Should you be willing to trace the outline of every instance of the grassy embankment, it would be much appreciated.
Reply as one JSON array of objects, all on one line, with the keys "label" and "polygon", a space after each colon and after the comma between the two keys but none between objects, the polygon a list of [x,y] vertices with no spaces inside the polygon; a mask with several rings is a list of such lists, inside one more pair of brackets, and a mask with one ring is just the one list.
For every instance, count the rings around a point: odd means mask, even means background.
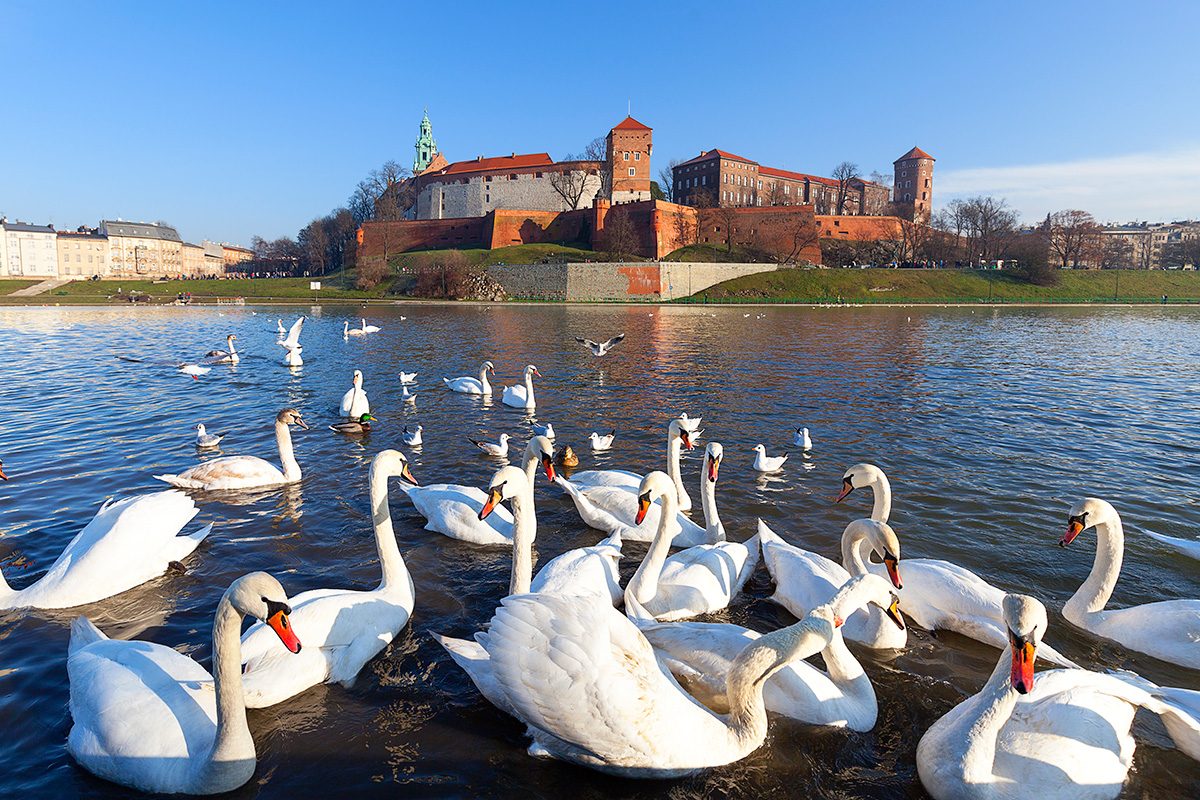
[{"label": "grassy embankment", "polygon": [[956,270],[832,269],[786,269],[731,280],[709,288],[684,301],[808,303],[848,302],[855,303],[1157,303],[1165,293],[1170,301],[1200,303],[1200,272],[1111,270],[1107,271],[1060,271],[1057,285],[1048,287],[1032,285],[1011,274],[994,271]]},{"label": "grassy embankment", "polygon": [[28,280],[6,279],[0,281],[0,296],[8,295],[15,291],[34,285],[40,282],[39,280]]}]

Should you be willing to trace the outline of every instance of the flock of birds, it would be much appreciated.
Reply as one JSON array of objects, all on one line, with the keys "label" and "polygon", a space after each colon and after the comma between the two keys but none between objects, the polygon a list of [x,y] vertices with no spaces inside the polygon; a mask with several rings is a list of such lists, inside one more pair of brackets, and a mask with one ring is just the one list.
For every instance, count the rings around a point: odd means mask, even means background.
[{"label": "flock of birds", "polygon": [[[728,541],[715,496],[725,449],[716,441],[706,443],[697,486],[703,525],[689,516],[694,504],[681,472],[681,453],[696,448],[702,419],[684,414],[667,421],[664,471],[587,470],[561,475],[552,424],[536,428],[515,466],[499,466],[486,488],[446,483],[419,485],[403,452],[389,448],[374,455],[368,475],[373,531],[382,576],[375,589],[317,588],[289,597],[274,576],[250,573],[232,582],[214,610],[212,670],[159,643],[112,640],[83,616],[73,622],[67,662],[73,723],[66,747],[78,764],[104,779],[145,792],[209,794],[234,790],[253,777],[257,756],[244,709],[274,706],[320,683],[348,683],[406,627],[416,604],[415,586],[396,541],[388,500],[391,479],[426,521],[425,529],[460,541],[512,550],[509,590],[489,623],[471,638],[435,637],[488,701],[526,726],[531,754],[633,778],[673,778],[738,761],[764,744],[770,712],[814,725],[869,731],[876,725],[878,706],[872,682],[846,643],[893,652],[908,645],[907,618],[929,631],[951,630],[1003,651],[987,684],[934,723],[921,738],[915,755],[921,782],[935,798],[1110,798],[1119,795],[1134,756],[1131,722],[1138,707],[1159,715],[1177,748],[1200,760],[1200,691],[1156,685],[1129,671],[1102,673],[1080,667],[1045,641],[1049,622],[1044,604],[1031,596],[1006,593],[960,565],[932,558],[902,558],[900,537],[889,524],[893,492],[884,471],[865,462],[846,469],[837,503],[864,489],[874,496],[871,514],[844,527],[840,562],[788,543],[761,521],[746,542]],[[105,600],[180,566],[212,530],[182,531],[198,512],[192,493],[284,486],[303,478],[291,441],[291,426],[308,427],[298,409],[284,408],[274,419],[279,465],[247,455],[216,457],[179,473],[154,476],[176,488],[105,504],[38,582],[16,591],[0,578],[0,608],[66,608]],[[1175,600],[1117,609],[1106,608],[1119,578],[1124,539],[1120,516],[1104,499],[1087,498],[1070,507],[1062,547],[1092,529],[1098,541],[1092,572],[1061,612],[1076,627],[1167,662],[1200,671],[1200,600]],[[539,474],[570,497],[583,523],[604,535],[596,544],[563,552],[534,572],[535,486]],[[773,597],[799,621],[770,633],[695,618],[730,607],[761,562],[775,585]],[[347,421],[330,426],[338,434],[363,434],[373,420],[360,371],[336,407]],[[486,360],[477,375],[442,379],[448,391],[489,397],[494,365]],[[536,367],[529,365],[522,384],[501,389],[504,404],[533,410]],[[649,543],[633,577],[622,588],[618,566],[628,541]],[[300,364],[302,319],[279,332],[288,365]],[[511,439],[504,433],[496,443],[471,440],[487,457],[508,461]],[[755,448],[755,470],[780,471],[788,456],[769,457],[761,444]],[[208,363],[237,362],[233,335],[224,350],[207,354]],[[578,340],[599,358],[623,340],[621,335],[602,343]],[[616,432],[590,435],[592,450],[610,450]],[[214,448],[222,439],[197,425],[196,446]],[[423,430],[418,424],[401,437],[407,446],[420,447]],[[792,434],[797,448],[813,448],[807,427]],[[346,337],[379,332],[364,321]],[[1060,667],[1034,675],[1038,657]],[[406,395],[417,374],[401,373]],[[805,660],[820,654],[823,671]]]}]

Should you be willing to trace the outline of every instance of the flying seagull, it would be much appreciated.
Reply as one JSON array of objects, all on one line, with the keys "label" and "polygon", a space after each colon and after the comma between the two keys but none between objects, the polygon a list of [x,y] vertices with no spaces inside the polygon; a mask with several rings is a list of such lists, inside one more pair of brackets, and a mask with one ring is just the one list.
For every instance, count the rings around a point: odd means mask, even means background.
[{"label": "flying seagull", "polygon": [[602,343],[598,343],[592,340],[580,337],[575,337],[575,341],[579,342],[591,351],[594,356],[598,357],[606,355],[615,345],[619,343],[626,337],[623,333]]}]

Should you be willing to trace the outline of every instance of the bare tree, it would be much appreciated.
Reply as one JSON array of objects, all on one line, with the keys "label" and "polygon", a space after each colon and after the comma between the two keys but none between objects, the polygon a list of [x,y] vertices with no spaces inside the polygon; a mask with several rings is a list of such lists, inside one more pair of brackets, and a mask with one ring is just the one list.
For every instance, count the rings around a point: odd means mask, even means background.
[{"label": "bare tree", "polygon": [[953,201],[949,206],[952,222],[961,245],[963,256],[973,266],[1001,258],[1016,236],[1017,216],[1004,200],[985,196],[979,196],[973,198]]},{"label": "bare tree", "polygon": [[735,206],[729,205],[721,205],[711,210],[711,213],[722,233],[727,252],[731,252],[734,244],[736,224],[738,220],[738,214]]},{"label": "bare tree", "polygon": [[1132,242],[1125,238],[1118,235],[1107,235],[1101,237],[1102,241],[1100,246],[1098,263],[1101,269],[1112,269],[1125,268],[1134,266],[1134,248]]},{"label": "bare tree", "polygon": [[588,143],[578,157],[579,159],[584,160],[600,162],[606,161],[607,157],[607,143],[605,137],[596,137]]},{"label": "bare tree", "polygon": [[857,164],[844,160],[833,169],[832,177],[837,183],[835,208],[838,215],[844,214],[846,204],[848,200],[852,181],[859,177],[859,168]]},{"label": "bare tree", "polygon": [[781,181],[775,180],[766,186],[764,194],[765,205],[774,206],[788,206],[793,204],[793,196],[789,191],[785,192],[786,185]]},{"label": "bare tree", "polygon": [[604,232],[604,239],[606,250],[618,258],[628,257],[634,255],[637,248],[637,233],[627,214],[610,212],[605,221]]},{"label": "bare tree", "polygon": [[302,251],[302,262],[307,270],[314,274],[323,274],[327,268],[329,256],[329,233],[327,227],[327,218],[320,218],[312,221],[298,233],[298,242]]},{"label": "bare tree", "polygon": [[1077,267],[1085,260],[1085,256],[1098,250],[1101,229],[1090,213],[1075,209],[1068,209],[1048,215],[1044,225],[1049,250],[1059,262],[1062,268]]},{"label": "bare tree", "polygon": [[666,200],[673,203],[679,203],[682,199],[676,185],[674,174],[674,168],[681,163],[681,159],[672,159],[668,164],[659,170],[659,185],[663,193]]},{"label": "bare tree", "polygon": [[[589,180],[592,176],[584,164],[578,164],[577,168],[556,170],[549,173],[549,181],[552,188],[562,199],[568,210],[575,210],[579,208],[584,199],[592,199],[588,196]],[[580,155],[568,154],[563,161],[574,162],[589,160]]]}]

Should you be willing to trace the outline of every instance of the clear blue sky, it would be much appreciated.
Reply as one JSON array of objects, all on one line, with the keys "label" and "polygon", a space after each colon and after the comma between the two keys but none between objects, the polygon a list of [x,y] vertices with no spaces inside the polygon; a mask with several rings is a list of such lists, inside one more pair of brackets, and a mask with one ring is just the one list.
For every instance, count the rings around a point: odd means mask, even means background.
[{"label": "clear blue sky", "polygon": [[622,119],[629,101],[635,116],[655,129],[655,166],[717,146],[775,166],[826,174],[842,159],[881,171],[915,143],[936,156],[935,201],[982,191],[1004,196],[1029,220],[1061,207],[1085,207],[1106,220],[1200,217],[1199,2],[691,3],[684,5],[648,2],[569,3],[60,3],[8,0],[0,11],[0,72],[5,80],[0,116],[0,214],[66,227],[110,217],[171,221],[187,240],[291,236],[306,222],[343,203],[362,174],[389,158],[410,166],[421,111],[428,106],[439,148],[452,160],[483,154],[547,151],[560,158]]}]

